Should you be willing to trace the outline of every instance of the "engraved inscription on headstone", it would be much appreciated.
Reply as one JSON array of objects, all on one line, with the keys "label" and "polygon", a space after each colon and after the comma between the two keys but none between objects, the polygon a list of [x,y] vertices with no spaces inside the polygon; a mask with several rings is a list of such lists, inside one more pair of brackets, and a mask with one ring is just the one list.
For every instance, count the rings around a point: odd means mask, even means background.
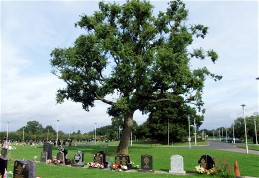
[{"label": "engraved inscription on headstone", "polygon": [[184,174],[187,172],[185,171],[184,170],[184,166],[183,157],[180,155],[173,155],[173,157],[172,155],[170,159],[171,161],[171,171],[170,169],[169,173],[176,174]]},{"label": "engraved inscription on headstone", "polygon": [[144,171],[153,171],[153,157],[150,155],[141,155],[141,170]]}]

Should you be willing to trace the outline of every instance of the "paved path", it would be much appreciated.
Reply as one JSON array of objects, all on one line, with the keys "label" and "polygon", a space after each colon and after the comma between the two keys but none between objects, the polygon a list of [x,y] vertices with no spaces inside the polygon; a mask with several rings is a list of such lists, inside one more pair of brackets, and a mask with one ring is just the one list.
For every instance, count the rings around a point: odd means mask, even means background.
[{"label": "paved path", "polygon": [[[241,148],[237,147],[237,145],[230,143],[222,142],[220,141],[208,140],[209,145],[205,146],[194,146],[197,147],[206,148],[211,149],[220,150],[236,152],[246,153],[246,149]],[[249,150],[248,153],[251,154],[255,154],[259,155],[259,151],[251,150]]]}]

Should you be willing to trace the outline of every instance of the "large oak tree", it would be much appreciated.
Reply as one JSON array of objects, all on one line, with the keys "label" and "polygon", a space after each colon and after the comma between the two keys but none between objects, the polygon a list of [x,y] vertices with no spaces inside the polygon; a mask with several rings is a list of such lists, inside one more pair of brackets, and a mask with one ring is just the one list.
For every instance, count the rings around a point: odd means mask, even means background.
[{"label": "large oak tree", "polygon": [[124,116],[122,136],[117,149],[117,154],[127,154],[130,135],[133,123],[133,116],[135,111],[139,110],[147,113],[151,107],[155,107],[156,103],[164,102],[179,103],[190,103],[200,107],[202,106],[202,93],[206,76],[210,76],[216,80],[220,77],[211,73],[205,68],[200,68],[193,70],[189,67],[191,58],[199,58],[204,59],[208,56],[214,62],[218,59],[217,53],[212,50],[206,51],[200,48],[196,49],[191,52],[186,48],[193,43],[194,38],[204,38],[207,32],[208,28],[202,25],[187,25],[186,20],[188,15],[188,11],[182,1],[178,0],[169,2],[168,7],[165,12],[160,12],[155,16],[153,12],[153,7],[148,1],[130,0],[123,4],[109,3],[99,2],[99,10],[92,15],[82,15],[80,21],[75,25],[85,29],[86,33],[79,36],[72,47],[66,48],[57,48],[52,51],[50,63],[53,69],[53,73],[66,82],[66,88],[59,89],[57,93],[57,102],[61,103],[66,99],[81,103],[84,109],[88,112],[90,107],[94,107],[95,101],[99,100],[109,105],[108,113],[113,117]]}]

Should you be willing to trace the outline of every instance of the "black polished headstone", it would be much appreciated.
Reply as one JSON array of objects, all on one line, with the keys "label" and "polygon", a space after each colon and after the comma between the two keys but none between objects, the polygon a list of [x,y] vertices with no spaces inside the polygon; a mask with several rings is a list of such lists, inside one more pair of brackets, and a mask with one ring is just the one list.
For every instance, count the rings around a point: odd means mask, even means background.
[{"label": "black polished headstone", "polygon": [[116,156],[115,159],[115,163],[121,165],[123,165],[124,167],[124,165],[128,167],[128,169],[131,169],[130,159],[129,155],[124,154],[120,154]]},{"label": "black polished headstone", "polygon": [[5,158],[0,157],[0,175],[2,175],[3,176],[5,172],[6,169],[7,171],[7,166],[8,160]]},{"label": "black polished headstone", "polygon": [[153,157],[150,155],[141,155],[141,170],[144,171],[149,171],[147,172],[153,171]]},{"label": "black polished headstone", "polygon": [[99,152],[94,155],[94,162],[97,163],[102,164],[106,163],[106,153],[102,151]]},{"label": "black polished headstone", "polygon": [[47,159],[53,160],[52,159],[52,150],[53,144],[49,142],[45,142],[43,146],[43,151],[45,151],[49,154],[47,154]]},{"label": "black polished headstone", "polygon": [[13,174],[14,178],[36,178],[36,172],[35,174],[36,169],[35,166],[35,162],[34,162],[30,160],[24,161],[20,160],[16,160],[14,163],[14,169]]},{"label": "black polished headstone", "polygon": [[202,155],[198,162],[199,165],[204,168],[208,170],[214,167],[215,163],[213,158],[211,156],[207,155]]}]

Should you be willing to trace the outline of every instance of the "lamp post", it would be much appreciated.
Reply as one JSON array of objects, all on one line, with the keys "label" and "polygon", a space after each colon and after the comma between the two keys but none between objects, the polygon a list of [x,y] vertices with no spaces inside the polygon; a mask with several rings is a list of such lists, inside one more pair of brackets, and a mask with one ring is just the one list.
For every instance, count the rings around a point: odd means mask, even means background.
[{"label": "lamp post", "polygon": [[[256,144],[258,146],[257,134],[256,123],[256,119],[254,119],[255,130],[255,134]],[[259,80],[259,77],[257,77],[256,80]]]},{"label": "lamp post", "polygon": [[234,121],[233,123],[233,127],[232,125],[233,129],[233,142],[235,145],[235,140],[234,127]]},{"label": "lamp post", "polygon": [[58,146],[58,137],[59,125],[59,120],[57,120],[57,131],[56,138],[57,136],[56,141],[56,146]]},{"label": "lamp post", "polygon": [[7,122],[7,131],[6,138],[6,142],[8,142],[8,138],[9,134],[8,136],[9,132],[9,122]]},{"label": "lamp post", "polygon": [[245,140],[246,148],[246,152],[248,155],[248,150],[247,137],[246,125],[245,112],[245,106],[247,105],[243,104],[241,105],[243,109],[243,114],[245,129]]},{"label": "lamp post", "polygon": [[255,133],[255,142],[258,147],[257,133],[256,123],[256,119],[254,117],[254,121]]},{"label": "lamp post", "polygon": [[195,141],[195,147],[197,144],[197,134],[196,129],[197,125],[196,127],[196,121],[194,117],[194,130],[195,128],[194,133],[195,139],[194,137]]},{"label": "lamp post", "polygon": [[168,121],[168,129],[167,127],[168,135],[168,146],[170,141],[169,126],[169,118]]},{"label": "lamp post", "polygon": [[188,115],[188,125],[189,135],[188,140],[189,144],[189,148],[191,148],[191,143],[190,130],[190,117]]},{"label": "lamp post", "polygon": [[96,143],[96,124],[98,123],[94,123],[95,125],[95,131],[94,135],[95,145]]}]

